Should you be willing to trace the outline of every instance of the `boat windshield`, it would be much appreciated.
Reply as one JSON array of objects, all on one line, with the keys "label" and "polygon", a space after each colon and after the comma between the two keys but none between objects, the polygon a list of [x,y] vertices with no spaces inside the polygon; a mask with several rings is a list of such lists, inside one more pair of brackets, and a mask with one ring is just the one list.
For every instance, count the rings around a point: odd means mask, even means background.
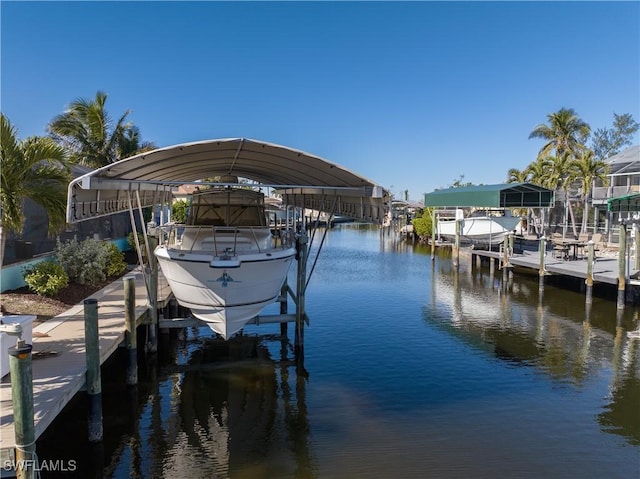
[{"label": "boat windshield", "polygon": [[245,189],[235,189],[215,190],[204,190],[193,196],[187,224],[192,225],[227,226],[235,227],[240,226],[266,226],[264,195],[256,191]]}]

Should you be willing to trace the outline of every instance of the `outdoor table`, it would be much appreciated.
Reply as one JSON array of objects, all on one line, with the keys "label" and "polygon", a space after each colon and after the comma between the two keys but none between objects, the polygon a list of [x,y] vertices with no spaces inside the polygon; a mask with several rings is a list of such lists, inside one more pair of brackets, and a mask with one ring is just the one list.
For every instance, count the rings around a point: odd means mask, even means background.
[{"label": "outdoor table", "polygon": [[561,244],[567,248],[567,254],[570,249],[572,250],[572,254],[566,256],[574,260],[578,260],[578,249],[583,248],[587,245],[587,242],[582,240],[563,240]]}]

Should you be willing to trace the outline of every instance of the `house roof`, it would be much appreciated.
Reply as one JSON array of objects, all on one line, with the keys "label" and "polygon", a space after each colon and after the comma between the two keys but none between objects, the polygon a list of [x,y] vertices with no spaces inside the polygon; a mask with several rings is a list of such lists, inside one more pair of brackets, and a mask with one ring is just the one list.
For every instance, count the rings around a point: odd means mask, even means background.
[{"label": "house roof", "polygon": [[625,174],[640,173],[640,145],[636,145],[631,147],[630,147],[623,151],[606,159],[605,162],[610,165],[609,175],[620,175]]},{"label": "house roof", "polygon": [[608,211],[615,212],[640,212],[640,193],[636,194],[628,195],[620,197],[612,198],[608,200]]},{"label": "house roof", "polygon": [[367,179],[336,164],[302,151],[262,141],[242,138],[227,138],[181,144],[158,149],[121,160],[76,178],[70,183],[67,208],[67,222],[72,223],[125,211],[169,202],[173,191],[182,185],[195,184],[235,185],[245,182],[203,182],[206,178],[233,176],[253,181],[262,186],[274,187],[281,195],[285,204],[348,215],[356,219],[378,222],[383,220],[388,194],[382,187]]},{"label": "house roof", "polygon": [[424,201],[425,206],[438,207],[475,207],[498,208],[539,207],[552,207],[554,200],[554,191],[529,183],[508,183],[506,184],[480,185],[439,190],[426,194]]},{"label": "house roof", "polygon": [[393,199],[392,202],[392,206],[395,208],[407,208],[420,209],[424,209],[424,205],[421,203],[415,201],[405,200]]}]

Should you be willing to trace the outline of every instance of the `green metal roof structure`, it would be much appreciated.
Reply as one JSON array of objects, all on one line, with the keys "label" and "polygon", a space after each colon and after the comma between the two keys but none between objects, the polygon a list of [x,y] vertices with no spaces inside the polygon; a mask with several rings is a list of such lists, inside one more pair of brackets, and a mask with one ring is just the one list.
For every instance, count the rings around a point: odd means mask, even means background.
[{"label": "green metal roof structure", "polygon": [[424,204],[428,207],[474,207],[497,208],[526,208],[530,207],[541,208],[554,207],[554,191],[529,183],[508,183],[507,184],[485,185],[452,188],[439,190],[424,195]]},{"label": "green metal roof structure", "polygon": [[608,200],[608,211],[613,212],[640,212],[640,193],[634,194],[620,197],[612,198]]}]

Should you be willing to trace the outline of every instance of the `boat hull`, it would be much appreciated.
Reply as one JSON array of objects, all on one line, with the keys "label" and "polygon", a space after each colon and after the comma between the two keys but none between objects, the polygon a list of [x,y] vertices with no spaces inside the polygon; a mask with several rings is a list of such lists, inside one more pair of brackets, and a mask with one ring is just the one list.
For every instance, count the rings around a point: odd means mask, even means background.
[{"label": "boat hull", "polygon": [[226,340],[240,330],[245,324],[278,298],[295,254],[295,248],[273,250],[268,252],[240,255],[222,259],[209,254],[188,252],[159,245],[155,252],[161,269],[178,303],[183,306],[189,308],[195,317],[207,323],[210,328]]},{"label": "boat hull", "polygon": [[[461,222],[461,239],[468,241],[475,244],[490,245],[498,245],[504,242],[505,235],[515,230],[521,218],[515,217],[504,216],[502,217],[474,217],[464,218]],[[455,220],[448,219],[439,221],[437,227],[438,234],[444,239],[451,240],[455,239]]]}]

